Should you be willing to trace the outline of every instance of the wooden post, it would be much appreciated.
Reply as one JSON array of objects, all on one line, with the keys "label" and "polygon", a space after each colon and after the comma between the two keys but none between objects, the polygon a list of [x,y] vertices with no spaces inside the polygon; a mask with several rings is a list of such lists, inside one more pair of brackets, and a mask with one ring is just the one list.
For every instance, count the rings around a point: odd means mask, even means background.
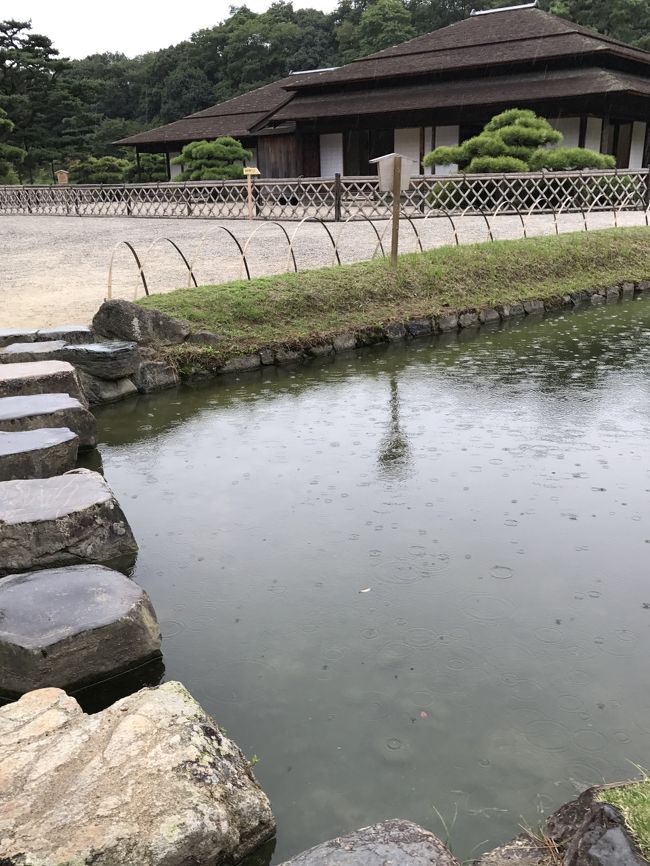
[{"label": "wooden post", "polygon": [[252,174],[247,174],[247,196],[248,218],[249,220],[253,220],[253,178]]},{"label": "wooden post", "polygon": [[335,173],[334,184],[334,218],[336,222],[341,222],[341,177],[340,173]]},{"label": "wooden post", "polygon": [[650,207],[650,166],[647,171],[646,177],[645,200],[645,208],[647,211]]},{"label": "wooden post", "polygon": [[393,164],[393,189],[392,224],[391,247],[391,268],[397,269],[397,261],[399,241],[400,204],[401,182],[401,176],[402,160],[400,156],[395,156]]}]

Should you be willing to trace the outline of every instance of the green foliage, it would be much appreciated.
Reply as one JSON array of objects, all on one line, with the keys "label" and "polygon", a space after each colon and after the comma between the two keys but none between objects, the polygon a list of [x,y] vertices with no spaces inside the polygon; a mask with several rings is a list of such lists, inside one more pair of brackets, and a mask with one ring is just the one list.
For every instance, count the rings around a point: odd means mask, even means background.
[{"label": "green foliage", "polygon": [[160,181],[167,181],[167,173],[165,157],[161,154],[140,154],[140,166],[139,171],[137,163],[131,161],[125,176],[127,183],[146,183]]},{"label": "green foliage", "polygon": [[479,135],[470,138],[457,147],[440,147],[425,155],[423,162],[424,166],[457,164],[461,171],[472,173],[493,173],[516,172],[544,169],[554,170],[615,167],[615,160],[611,157],[581,148],[563,148],[551,147],[562,142],[563,135],[553,128],[550,123],[530,110],[510,109],[497,115],[490,120]]},{"label": "green foliage", "polygon": [[131,164],[128,160],[110,156],[106,156],[98,158],[91,156],[84,160],[78,160],[71,163],[69,168],[70,174],[69,179],[71,183],[80,184],[112,184],[126,182],[127,174],[131,168]]},{"label": "green foliage", "polygon": [[6,112],[0,107],[0,184],[12,184],[18,182],[17,166],[21,164],[26,156],[26,152],[22,149],[5,142],[10,137],[14,127],[13,123],[8,117]]},{"label": "green foliage", "polygon": [[641,780],[616,787],[606,787],[599,791],[597,797],[598,801],[608,803],[619,809],[623,816],[628,829],[638,844],[642,856],[646,859],[650,858],[650,781],[647,777]]},{"label": "green foliage", "polygon": [[174,164],[183,166],[184,171],[174,179],[178,181],[238,179],[242,178],[242,168],[245,161],[252,158],[252,152],[242,147],[240,142],[233,138],[225,136],[212,141],[201,141],[193,142],[185,146],[180,155],[171,160]]}]

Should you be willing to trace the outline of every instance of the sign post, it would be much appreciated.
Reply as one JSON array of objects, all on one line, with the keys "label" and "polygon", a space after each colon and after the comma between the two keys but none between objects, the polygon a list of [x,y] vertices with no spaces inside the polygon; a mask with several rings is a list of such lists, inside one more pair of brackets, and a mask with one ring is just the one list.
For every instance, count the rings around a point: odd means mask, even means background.
[{"label": "sign post", "polygon": [[387,191],[392,193],[392,216],[391,255],[390,260],[392,269],[396,269],[399,244],[400,214],[400,193],[408,189],[410,185],[410,172],[412,160],[397,153],[392,153],[370,160],[370,163],[378,165],[379,183],[379,191]]},{"label": "sign post", "polygon": [[260,171],[255,167],[243,167],[243,173],[247,179],[247,194],[248,216],[249,221],[253,219],[253,176],[260,176]]}]

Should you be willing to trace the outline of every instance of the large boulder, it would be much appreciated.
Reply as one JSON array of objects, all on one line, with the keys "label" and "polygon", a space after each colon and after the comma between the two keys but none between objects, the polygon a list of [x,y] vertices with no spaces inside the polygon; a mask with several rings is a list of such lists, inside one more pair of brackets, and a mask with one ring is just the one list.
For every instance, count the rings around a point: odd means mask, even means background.
[{"label": "large boulder", "polygon": [[172,682],[136,693],[93,715],[85,715],[75,700],[56,688],[32,691],[15,703],[0,709],[0,862],[13,866],[180,866],[216,866],[239,861],[274,834],[275,824],[267,797],[260,788],[243,754],[179,683]]},{"label": "large boulder", "polygon": [[133,560],[137,551],[137,546],[130,527],[108,484],[102,476],[89,470],[81,469],[51,478],[0,482],[0,576],[22,571],[73,564],[85,561],[103,564]]},{"label": "large boulder", "polygon": [[78,376],[84,395],[90,405],[118,402],[137,393],[138,390],[131,379],[127,378],[111,381],[93,376],[80,370]]},{"label": "large boulder", "polygon": [[80,448],[93,448],[96,444],[96,422],[94,416],[77,399],[61,393],[0,398],[0,432],[17,432],[44,428],[67,427],[78,436]]},{"label": "large boulder", "polygon": [[76,466],[78,449],[78,439],[75,433],[64,427],[50,429],[46,428],[19,432],[0,432],[0,482],[33,478],[46,478],[70,471]]},{"label": "large boulder", "polygon": [[149,310],[123,299],[112,299],[104,302],[93,318],[92,327],[97,334],[112,339],[131,341],[144,345],[170,345],[182,343],[191,331],[188,322],[173,318],[156,310]]},{"label": "large boulder", "polygon": [[161,638],[156,616],[146,593],[137,584],[120,573],[99,565],[79,565],[9,576],[0,581],[0,668],[3,672],[0,687],[4,692],[21,693],[48,686],[64,688],[78,687],[125,671],[160,655]]},{"label": "large boulder", "polygon": [[429,831],[409,821],[392,819],[359,830],[323,843],[285,862],[282,866],[389,866],[459,866],[459,862],[436,836]]},{"label": "large boulder", "polygon": [[144,360],[133,377],[133,383],[141,393],[149,393],[178,386],[180,380],[179,375],[175,367],[171,364],[165,361]]},{"label": "large boulder", "polygon": [[28,363],[11,363],[0,365],[0,398],[7,397],[54,393],[63,393],[78,399],[85,407],[86,403],[77,375],[73,366],[66,361],[50,360]]},{"label": "large boulder", "polygon": [[68,361],[81,370],[97,378],[113,381],[129,377],[136,371],[140,362],[140,357],[137,342],[113,340],[107,342],[73,345],[65,345],[59,354],[62,359]]}]

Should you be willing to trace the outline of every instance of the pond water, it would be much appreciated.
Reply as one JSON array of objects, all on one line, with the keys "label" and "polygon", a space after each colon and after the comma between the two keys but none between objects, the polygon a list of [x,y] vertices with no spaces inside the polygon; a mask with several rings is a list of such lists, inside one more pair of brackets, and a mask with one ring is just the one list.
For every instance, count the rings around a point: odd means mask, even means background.
[{"label": "pond water", "polygon": [[413,819],[449,840],[461,860],[508,839],[590,783],[630,776],[650,753],[650,523],[650,301],[633,301],[494,330],[369,350],[303,368],[275,370],[108,407],[98,413],[104,468],[142,547],[134,576],[149,591],[163,627],[165,679],[180,679],[250,756],[259,756],[256,773],[272,802],[279,826],[277,841],[253,862],[274,864],[324,839],[391,816]]}]

